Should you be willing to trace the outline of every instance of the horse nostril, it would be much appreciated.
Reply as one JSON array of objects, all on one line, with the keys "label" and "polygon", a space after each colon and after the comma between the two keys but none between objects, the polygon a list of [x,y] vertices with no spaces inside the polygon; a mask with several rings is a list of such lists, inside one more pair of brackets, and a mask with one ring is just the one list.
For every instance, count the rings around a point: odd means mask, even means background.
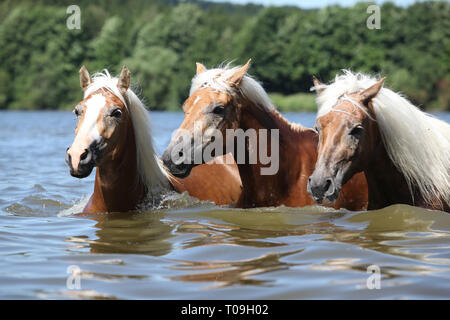
[{"label": "horse nostril", "polygon": [[88,150],[86,148],[84,153],[80,155],[80,160],[85,160],[88,154]]},{"label": "horse nostril", "polygon": [[80,160],[81,161],[82,161],[86,159],[88,155],[89,152],[86,148],[85,151],[82,155],[81,153]]},{"label": "horse nostril", "polygon": [[327,191],[328,191],[332,183],[331,179],[327,179],[326,182],[326,184],[324,190]]},{"label": "horse nostril", "polygon": [[178,157],[183,157],[183,152],[181,150],[178,155],[180,156]]}]

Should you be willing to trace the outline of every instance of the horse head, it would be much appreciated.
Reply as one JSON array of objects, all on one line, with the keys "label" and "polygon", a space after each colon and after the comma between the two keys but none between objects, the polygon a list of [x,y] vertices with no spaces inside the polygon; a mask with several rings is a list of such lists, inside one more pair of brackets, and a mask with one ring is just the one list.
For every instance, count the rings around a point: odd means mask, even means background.
[{"label": "horse head", "polygon": [[[375,115],[371,101],[383,86],[384,78],[362,92],[351,93],[342,95],[334,105],[323,115],[319,114],[316,120],[316,129],[319,134],[318,157],[314,171],[308,181],[308,191],[316,202],[321,203],[324,197],[331,201],[336,200],[343,185],[355,174],[362,171],[371,157],[372,153],[378,142],[379,134],[376,126]],[[324,85],[314,78],[315,87],[319,98],[322,94],[326,94]]]},{"label": "horse head", "polygon": [[107,159],[114,159],[121,153],[122,149],[125,144],[126,134],[131,127],[130,115],[123,97],[130,84],[130,74],[128,69],[124,66],[117,82],[117,86],[113,88],[96,85],[92,87],[93,81],[87,69],[83,66],[80,70],[80,84],[84,91],[84,99],[76,105],[74,112],[77,118],[77,123],[75,131],[75,138],[71,146],[67,149],[66,156],[66,161],[70,169],[71,176],[82,178],[89,176],[95,166],[99,166]]},{"label": "horse head", "polygon": [[193,80],[190,96],[183,104],[183,108],[185,115],[183,122],[173,137],[162,158],[166,166],[173,175],[182,178],[188,176],[194,166],[205,163],[216,157],[227,153],[225,137],[227,129],[236,129],[240,116],[241,102],[238,95],[234,94],[238,90],[250,64],[250,60],[243,66],[225,70],[214,69],[208,70],[201,64],[197,62],[197,73]]}]

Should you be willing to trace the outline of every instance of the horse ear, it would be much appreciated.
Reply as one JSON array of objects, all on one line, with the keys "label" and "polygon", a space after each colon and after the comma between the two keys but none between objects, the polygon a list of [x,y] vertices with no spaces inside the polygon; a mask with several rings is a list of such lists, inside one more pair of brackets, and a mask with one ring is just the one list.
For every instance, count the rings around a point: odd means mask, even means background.
[{"label": "horse ear", "polygon": [[123,66],[122,71],[121,71],[117,85],[121,94],[124,95],[125,93],[128,89],[130,85],[130,73],[129,69],[125,66]]},{"label": "horse ear", "polygon": [[206,67],[202,64],[198,62],[196,62],[196,74],[198,75],[206,71],[207,71]]},{"label": "horse ear", "polygon": [[83,65],[80,70],[79,72],[80,74],[80,85],[84,91],[86,90],[88,86],[92,83],[92,79],[86,67]]},{"label": "horse ear", "polygon": [[384,77],[381,79],[376,83],[370,87],[366,89],[360,94],[363,102],[366,103],[368,102],[376,96],[381,89],[385,80],[385,77]]},{"label": "horse ear", "polygon": [[313,82],[315,91],[317,95],[320,95],[325,89],[325,84],[324,84],[318,80],[314,75],[313,77]]},{"label": "horse ear", "polygon": [[240,68],[230,77],[228,81],[233,85],[235,86],[239,86],[241,82],[245,75],[246,74],[251,62],[251,59],[249,59],[245,65]]}]

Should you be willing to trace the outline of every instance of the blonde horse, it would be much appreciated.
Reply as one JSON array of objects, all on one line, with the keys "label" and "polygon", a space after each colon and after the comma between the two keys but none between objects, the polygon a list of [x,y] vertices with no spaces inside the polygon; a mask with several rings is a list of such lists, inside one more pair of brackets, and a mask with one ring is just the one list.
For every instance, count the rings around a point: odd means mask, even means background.
[{"label": "blonde horse", "polygon": [[161,200],[161,196],[171,190],[175,190],[179,192],[188,191],[189,194],[202,200],[210,200],[218,204],[232,204],[239,198],[241,191],[241,184],[235,164],[210,164],[202,166],[189,179],[177,179],[169,174],[155,153],[150,132],[149,114],[144,105],[130,88],[130,74],[127,68],[123,68],[119,78],[112,78],[107,71],[91,76],[84,66],[80,69],[80,84],[84,91],[84,98],[74,109],[77,119],[74,142],[66,153],[66,160],[72,176],[82,178],[89,176],[95,166],[97,167],[94,192],[84,210],[85,213],[130,211],[135,209],[144,200],[157,203]]},{"label": "blonde horse", "polygon": [[[185,178],[198,163],[173,161],[173,155],[177,154],[179,140],[187,140],[192,153],[200,150],[205,153],[219,138],[224,150],[219,148],[213,152],[215,156],[224,154],[231,149],[237,163],[243,186],[243,192],[236,206],[243,207],[280,206],[300,207],[315,204],[307,190],[307,181],[315,166],[317,155],[318,134],[313,130],[299,125],[289,123],[273,106],[267,94],[260,84],[248,75],[249,61],[246,65],[232,68],[228,67],[207,70],[202,64],[197,63],[197,74],[192,81],[190,96],[184,103],[185,119],[161,158],[173,175]],[[367,207],[367,186],[364,176],[361,174],[350,180],[336,197],[337,201],[332,205],[336,208],[346,208],[352,210],[361,210]],[[268,166],[266,161],[256,150],[269,150],[272,158],[278,162],[279,167],[270,174],[263,173]],[[206,137],[200,145],[195,145],[196,127],[200,128],[202,135],[207,136],[208,131],[216,131],[221,134],[214,137],[214,141]],[[249,133],[245,140],[228,139],[224,138],[230,130],[237,133],[244,132]],[[251,146],[250,140],[252,133],[256,142]],[[238,150],[244,150],[241,159]],[[262,136],[266,132],[265,144]],[[276,134],[280,139],[273,139]]]},{"label": "blonde horse", "polygon": [[380,80],[365,74],[344,71],[343,75],[337,76],[334,82],[329,85],[322,84],[315,78],[315,84],[319,109],[316,124],[320,135],[319,156],[315,170],[310,178],[309,189],[317,203],[339,192],[341,186],[354,175],[361,172],[365,173],[369,188],[369,209],[376,209],[399,203],[449,211],[450,199],[450,125],[423,112],[410,103],[407,99],[387,88],[383,88],[384,78]]}]

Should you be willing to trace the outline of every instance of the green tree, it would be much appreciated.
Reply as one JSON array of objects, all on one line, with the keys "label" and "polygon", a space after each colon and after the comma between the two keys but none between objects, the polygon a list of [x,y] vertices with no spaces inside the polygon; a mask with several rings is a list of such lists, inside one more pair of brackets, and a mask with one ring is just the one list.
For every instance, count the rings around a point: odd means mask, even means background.
[{"label": "green tree", "polygon": [[123,61],[123,64],[128,66],[133,71],[132,76],[135,82],[139,84],[142,90],[141,96],[145,97],[147,105],[153,109],[168,109],[177,107],[180,101],[179,100],[177,84],[173,82],[178,62],[178,56],[173,50],[157,46],[153,46],[143,49],[139,49],[133,56]]},{"label": "green tree", "polygon": [[90,48],[92,51],[91,60],[94,62],[90,65],[96,70],[106,68],[115,69],[123,57],[127,43],[125,29],[123,20],[117,16],[113,16],[105,21],[100,33],[90,44]]},{"label": "green tree", "polygon": [[416,105],[450,110],[448,83],[450,78],[450,4],[446,1],[426,1],[403,7],[387,2],[381,6],[381,30],[369,30],[366,26],[368,2],[358,3],[352,7],[329,6],[313,10],[304,10],[294,7],[266,7],[251,5],[244,6],[193,1],[127,0],[78,1],[82,14],[81,30],[68,30],[66,26],[67,14],[65,10],[70,3],[65,0],[42,0],[35,2],[28,0],[5,0],[0,3],[0,108],[31,108],[35,109],[69,107],[81,98],[77,72],[84,63],[92,73],[107,68],[114,75],[124,63],[130,67],[133,79],[141,85],[141,94],[152,107],[160,109],[178,108],[186,97],[195,71],[195,62],[199,61],[210,67],[226,62],[241,64],[252,58],[253,65],[249,72],[259,80],[269,92],[279,92],[276,96],[281,101],[281,95],[291,94],[295,97],[304,96],[298,92],[308,92],[312,85],[311,76],[315,75],[328,82],[342,69],[382,74],[387,77],[387,85],[406,94]]}]

